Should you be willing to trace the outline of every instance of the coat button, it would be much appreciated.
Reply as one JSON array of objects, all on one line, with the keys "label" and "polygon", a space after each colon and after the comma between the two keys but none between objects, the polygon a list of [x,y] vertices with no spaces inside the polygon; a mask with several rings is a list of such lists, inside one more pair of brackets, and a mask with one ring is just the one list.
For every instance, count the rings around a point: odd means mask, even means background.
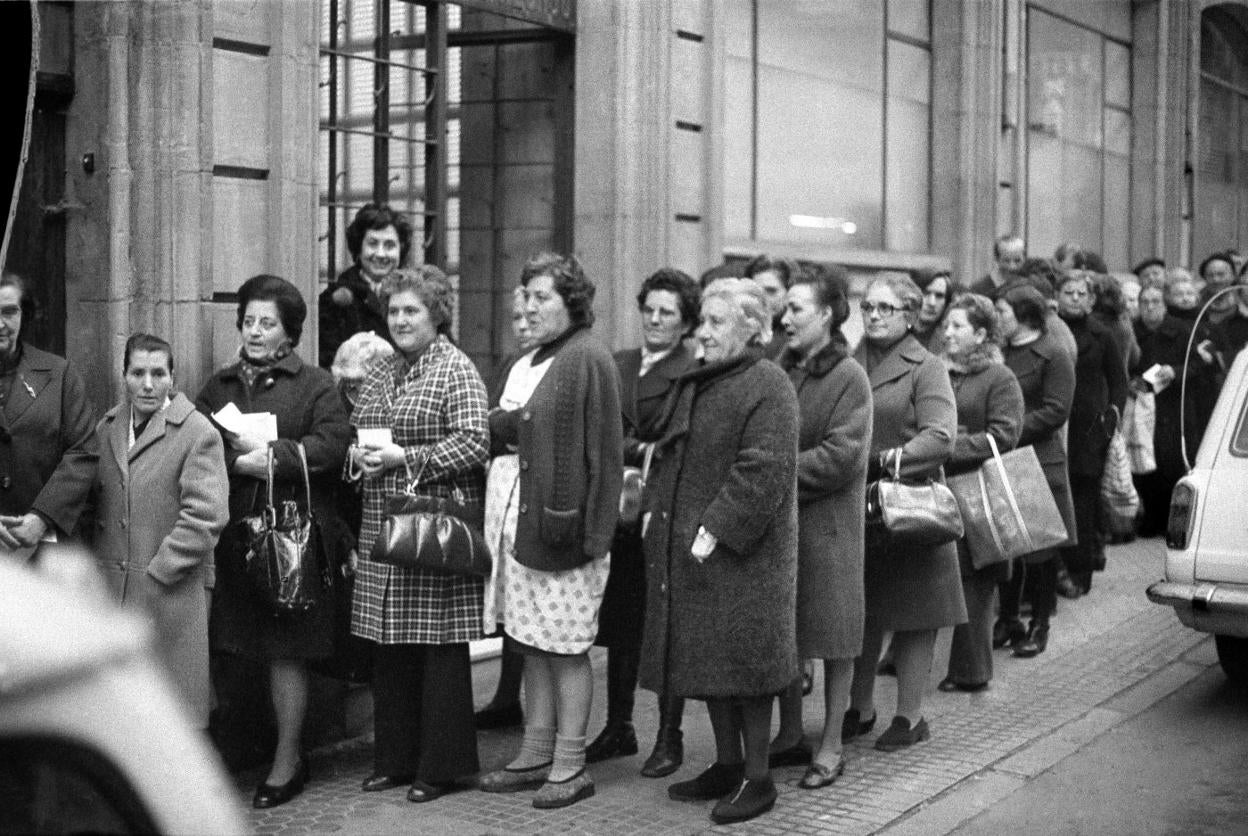
[{"label": "coat button", "polygon": [[123,519],[119,521],[119,527],[123,528],[123,529],[127,527],[127,521]]},{"label": "coat button", "polygon": [[524,410],[521,415],[521,420],[526,421],[530,421],[532,418],[532,413],[528,410]]},{"label": "coat button", "polygon": [[663,582],[660,586],[661,591],[666,592],[667,590],[667,584]]},{"label": "coat button", "polygon": [[526,504],[521,504],[518,510],[520,514],[527,514],[528,509]]},{"label": "coat button", "polygon": [[8,490],[11,486],[11,478],[6,475],[0,479],[0,488]]},{"label": "coat button", "polygon": [[529,470],[529,461],[526,459],[520,459],[519,466],[520,470],[525,471]]}]

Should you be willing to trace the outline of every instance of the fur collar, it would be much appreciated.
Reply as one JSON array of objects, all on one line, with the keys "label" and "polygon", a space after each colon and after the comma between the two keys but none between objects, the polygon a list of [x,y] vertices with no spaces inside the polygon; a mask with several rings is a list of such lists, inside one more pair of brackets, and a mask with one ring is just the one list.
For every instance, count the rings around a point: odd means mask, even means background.
[{"label": "fur collar", "polygon": [[964,374],[974,374],[982,371],[992,365],[998,365],[1004,362],[1002,353],[999,347],[994,343],[986,342],[967,352],[956,355],[951,355],[946,352],[941,354],[942,360],[950,373]]}]

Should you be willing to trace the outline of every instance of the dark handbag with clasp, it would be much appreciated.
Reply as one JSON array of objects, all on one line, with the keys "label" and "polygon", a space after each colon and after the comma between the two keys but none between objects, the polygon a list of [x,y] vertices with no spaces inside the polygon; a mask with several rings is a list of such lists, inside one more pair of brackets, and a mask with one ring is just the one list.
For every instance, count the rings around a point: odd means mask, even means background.
[{"label": "dark handbag with clasp", "polygon": [[300,443],[298,450],[304,486],[305,506],[302,510],[296,500],[284,500],[279,506],[274,503],[274,460],[272,447],[268,447],[267,470],[267,504],[260,514],[244,518],[240,523],[244,528],[247,551],[245,556],[246,572],[260,596],[276,613],[293,614],[305,613],[318,605],[330,588],[331,581],[317,526],[311,508],[310,486],[305,450]]},{"label": "dark handbag with clasp", "polygon": [[479,504],[466,502],[462,491],[456,486],[451,498],[416,495],[415,491],[427,460],[403,493],[389,498],[385,516],[370,553],[370,560],[398,567],[477,577],[489,577],[492,569],[492,559],[483,534],[484,508]]},{"label": "dark handbag with clasp", "polygon": [[899,446],[895,453],[892,478],[882,478],[868,485],[866,493],[866,525],[886,533],[892,546],[931,547],[954,541],[964,535],[963,523],[956,499],[944,482],[929,478],[921,483],[900,479],[902,451]]}]

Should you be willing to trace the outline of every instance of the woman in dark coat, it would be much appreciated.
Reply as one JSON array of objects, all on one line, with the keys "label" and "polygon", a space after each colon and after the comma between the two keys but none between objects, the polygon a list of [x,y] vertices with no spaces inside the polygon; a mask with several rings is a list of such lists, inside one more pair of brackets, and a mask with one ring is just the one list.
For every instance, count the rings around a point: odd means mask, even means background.
[{"label": "woman in dark coat", "polygon": [[[373,562],[371,551],[384,521],[387,499],[410,489],[415,495],[446,498],[459,494],[468,503],[481,503],[484,492],[484,468],[488,455],[486,391],[482,379],[467,356],[450,342],[454,289],[439,269],[425,265],[413,270],[397,269],[380,288],[396,353],[379,360],[370,371],[350,420],[361,440],[351,451],[348,470],[363,481],[363,520],[359,535],[359,561],[352,608],[352,633],[372,643],[375,744],[373,773],[361,786],[366,793],[409,784],[408,800],[419,803],[440,798],[458,778],[478,771],[469,642],[482,636],[482,579]],[[367,430],[389,430],[389,444],[367,443]]]},{"label": "woman in dark coat", "polygon": [[[698,284],[682,271],[664,268],[645,279],[637,296],[643,331],[643,347],[615,353],[615,361],[620,374],[624,430],[624,459],[626,464],[643,468],[646,447],[660,436],[662,408],[678,378],[697,363],[682,341],[697,324],[700,296]],[[609,648],[607,663],[607,720],[605,728],[586,749],[586,759],[589,763],[638,752],[632,719],[646,602],[645,566],[639,522],[618,524],[611,550],[612,564],[603,602],[596,644]],[[683,761],[682,717],[684,700],[678,694],[659,695],[660,726],[654,749],[640,771],[645,777],[663,777],[675,771]]]},{"label": "woman in dark coat", "polygon": [[237,326],[243,339],[239,361],[217,372],[206,384],[196,400],[196,408],[210,416],[231,402],[243,413],[273,413],[276,417],[277,440],[225,431],[225,461],[230,477],[230,521],[216,548],[217,581],[210,623],[211,648],[218,653],[233,654],[266,664],[278,731],[277,746],[268,776],[258,787],[252,804],[259,809],[283,804],[301,792],[308,775],[300,741],[308,697],[307,661],[328,656],[333,650],[333,610],[327,603],[301,615],[276,615],[260,601],[245,570],[242,518],[258,512],[264,501],[267,457],[274,456],[274,501],[303,498],[303,481],[298,446],[304,446],[311,485],[313,514],[326,521],[335,513],[334,498],[351,434],[342,399],[328,370],[304,364],[293,350],[299,341],[307,307],[295,286],[277,276],[259,275],[246,281],[238,291]]},{"label": "woman in dark coat", "polygon": [[1105,559],[1101,534],[1101,507],[1100,486],[1107,450],[1125,403],[1127,388],[1123,354],[1110,331],[1089,313],[1095,298],[1091,273],[1072,271],[1061,278],[1058,290],[1059,314],[1075,335],[1078,351],[1075,367],[1075,390],[1070,415],[1067,442],[1069,474],[1075,509],[1077,543],[1063,549],[1063,561],[1073,583],[1085,594],[1090,590],[1093,572],[1103,568]]},{"label": "woman in dark coat", "polygon": [[772,744],[771,764],[811,763],[798,785],[808,790],[830,785],[842,771],[840,721],[848,705],[854,660],[861,652],[864,614],[863,571],[865,480],[871,430],[871,392],[865,370],[851,358],[840,328],[849,315],[847,279],[842,269],[813,268],[798,274],[789,290],[784,325],[789,347],[780,360],[797,392],[800,420],[798,461],[799,543],[796,626],[799,657],[824,660],[824,723],[818,750],[813,752],[803,743],[801,679],[790,684],[780,699],[780,727]]},{"label": "woman in dark coat", "polygon": [[[876,666],[885,632],[893,632],[892,647],[898,675],[897,715],[875,744],[877,749],[892,751],[927,739],[931,735],[921,711],[938,628],[964,623],[966,615],[954,543],[927,549],[896,549],[878,531],[867,532],[865,567],[866,616],[862,654],[856,659],[850,707],[843,724],[843,739],[852,739],[872,729],[876,718],[874,692]],[[900,450],[903,478],[937,477],[952,450],[957,424],[956,409],[948,375],[941,361],[925,349],[911,333],[922,295],[905,274],[884,273],[871,282],[862,303],[865,332],[855,358],[866,368],[872,389],[873,424],[869,479],[876,478]]]},{"label": "woman in dark coat", "polygon": [[672,412],[658,446],[646,500],[645,545],[648,600],[641,674],[642,686],[659,694],[671,691],[684,697],[706,700],[716,741],[717,761],[696,778],[669,786],[669,796],[677,800],[719,800],[710,816],[717,823],[747,820],[772,808],[777,794],[767,766],[772,699],[798,676],[795,622],[797,554],[797,401],[791,384],[777,366],[759,358],[769,340],[771,319],[762,289],[751,280],[721,279],[704,290],[698,338],[704,350],[704,363],[681,377]]},{"label": "woman in dark coat", "polygon": [[[1024,397],[1024,414],[1018,446],[1032,445],[1071,538],[1075,535],[1075,514],[1067,473],[1066,449],[1062,432],[1069,415],[1075,387],[1074,359],[1046,330],[1048,305],[1044,295],[1030,286],[1016,286],[1006,291],[995,303],[1001,332],[1005,341],[1005,363],[1018,379]],[[1059,560],[1058,548],[1038,551],[1015,561],[1010,578],[999,586],[1000,612],[993,634],[993,647],[1011,645],[1014,655],[1029,659],[1045,649],[1049,633],[1049,620],[1056,607]],[[1018,618],[1024,593],[1031,605],[1032,617],[1030,629],[1025,629]]]},{"label": "woman in dark coat", "polygon": [[[1014,448],[1019,438],[1024,412],[1023,395],[1015,375],[1005,366],[999,345],[997,314],[990,299],[976,294],[966,294],[953,302],[946,315],[943,329],[947,343],[941,357],[949,371],[957,407],[958,431],[946,470],[949,475],[972,471],[992,457],[989,434],[1002,454]],[[1002,561],[977,568],[973,565],[965,538],[958,541],[958,554],[968,621],[954,628],[947,675],[937,688],[943,691],[978,691],[986,687],[992,676],[992,656],[993,604],[998,582],[1008,577],[1009,562]]]}]

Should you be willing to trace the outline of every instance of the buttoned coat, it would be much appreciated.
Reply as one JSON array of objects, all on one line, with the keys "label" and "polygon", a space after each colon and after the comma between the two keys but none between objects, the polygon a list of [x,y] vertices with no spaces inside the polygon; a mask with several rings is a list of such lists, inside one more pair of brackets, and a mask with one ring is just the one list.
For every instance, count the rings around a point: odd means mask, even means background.
[{"label": "buttoned coat", "polygon": [[[1068,478],[1066,452],[1062,431],[1067,422],[1074,393],[1074,358],[1058,344],[1052,334],[1046,333],[1033,342],[1020,346],[1006,346],[1003,352],[1006,366],[1013,372],[1023,393],[1025,412],[1017,446],[1032,446],[1041,465],[1073,544],[1077,540],[1073,501]],[[1054,555],[1050,549],[1028,557],[1028,562],[1042,562]]]},{"label": "buttoned coat", "polygon": [[[783,689],[798,673],[795,625],[798,531],[796,459],[798,434],[797,398],[786,376],[775,364],[753,353],[696,368],[682,376],[675,406],[658,447],[645,499],[649,520],[644,538],[648,594],[640,682],[648,690],[694,698],[773,695]],[[698,563],[690,552],[700,526],[719,539],[707,560]]]},{"label": "buttoned coat", "polygon": [[[941,478],[941,468],[952,452],[957,424],[956,408],[949,377],[941,360],[929,352],[909,333],[870,363],[868,343],[864,340],[855,357],[867,370],[873,399],[871,470],[877,470],[880,452],[902,447],[902,476],[909,479]],[[900,631],[935,629],[964,622],[967,616],[954,543],[928,548],[895,549],[884,537],[869,531],[865,559],[866,628],[871,630]]]},{"label": "buttoned coat", "polygon": [[363,476],[363,519],[359,539],[359,559],[352,611],[352,633],[378,643],[461,644],[482,637],[483,579],[393,566],[371,560],[371,550],[383,522],[387,498],[403,493],[412,477],[416,477],[416,495],[450,497],[458,490],[466,503],[481,504],[484,500],[484,467],[488,459],[487,395],[484,382],[468,357],[441,334],[410,364],[399,354],[378,361],[369,372],[350,422],[358,429],[390,429],[394,443],[403,447],[408,467],[392,469],[376,477]]},{"label": "buttoned coat", "polygon": [[1126,374],[1121,353],[1108,328],[1091,316],[1065,319],[1076,339],[1078,350],[1075,366],[1075,384],[1070,416],[1067,443],[1067,464],[1070,475],[1099,479],[1103,472],[1106,452],[1117,423],[1113,409],[1120,415],[1127,395]]},{"label": "buttoned coat", "polygon": [[155,414],[130,448],[130,407],[124,403],[111,409],[95,428],[100,450],[96,490],[97,503],[95,555],[114,600],[144,617],[152,625],[157,652],[200,727],[207,728],[210,703],[207,591],[215,584],[214,549],[228,518],[228,483],[221,437],[209,420],[197,412],[186,396],[178,392],[167,407]]},{"label": "buttoned coat", "polygon": [[[641,349],[631,349],[615,353],[614,357],[620,377],[624,433],[623,450],[625,465],[640,467],[644,465],[644,453],[639,442],[656,440],[665,401],[679,377],[698,362],[682,342],[648,369],[644,376],[639,376],[641,365]],[[611,549],[611,567],[599,617],[599,629],[596,644],[603,646],[639,649],[643,630],[646,595],[644,556],[639,522],[631,525],[621,524],[617,527]]]},{"label": "buttoned coat", "polygon": [[797,465],[799,513],[799,546],[797,600],[797,639],[800,658],[844,659],[858,656],[861,652],[864,612],[863,576],[865,484],[871,437],[872,398],[867,374],[855,360],[844,356],[843,342],[837,341],[800,366],[791,351],[780,358],[798,397],[800,425]]},{"label": "buttoned coat", "polygon": [[[261,372],[249,386],[237,362],[218,371],[205,385],[196,400],[196,409],[208,416],[232,401],[244,413],[272,412],[276,417],[278,439],[270,444],[275,463],[274,498],[279,502],[290,498],[305,503],[298,444],[304,445],[310,477],[312,511],[325,524],[337,513],[334,500],[351,434],[345,406],[329,371],[305,363],[293,352]],[[213,598],[211,639],[213,648],[255,659],[306,659],[326,657],[333,651],[332,605],[317,606],[308,614],[276,617],[259,598],[245,572],[245,543],[236,523],[264,505],[266,481],[232,472],[239,454],[226,443],[224,455],[229,476],[230,521],[218,542],[216,553],[217,584]]]},{"label": "buttoned coat", "polygon": [[35,510],[52,522],[60,536],[74,534],[90,490],[96,467],[97,446],[94,436],[95,416],[80,375],[62,358],[24,344],[9,397],[0,413],[0,515],[20,515]]}]

